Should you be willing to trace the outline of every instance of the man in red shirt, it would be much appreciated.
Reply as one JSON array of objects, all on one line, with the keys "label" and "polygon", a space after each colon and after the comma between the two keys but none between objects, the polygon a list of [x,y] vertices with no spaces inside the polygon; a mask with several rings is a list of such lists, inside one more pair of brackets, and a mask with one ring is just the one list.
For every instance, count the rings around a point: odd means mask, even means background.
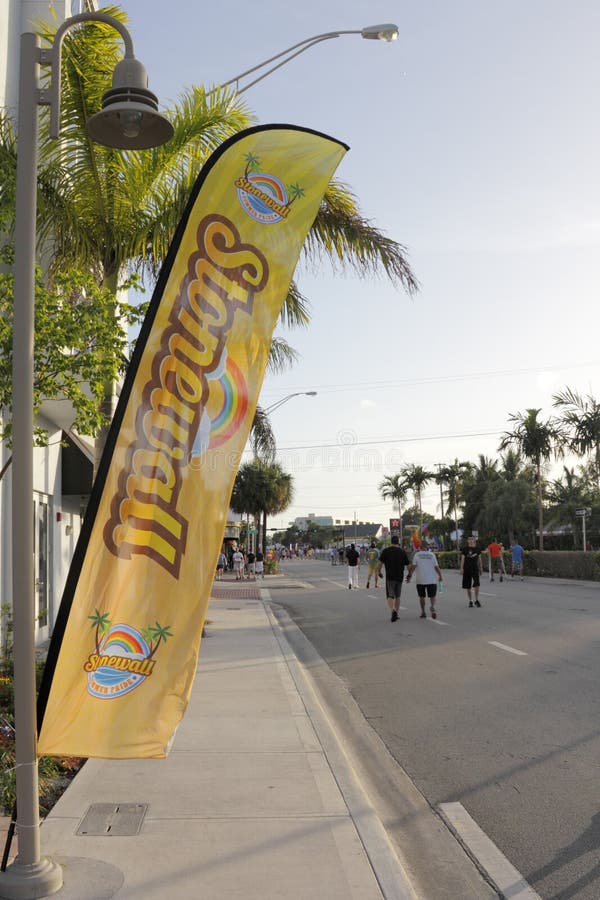
[{"label": "man in red shirt", "polygon": [[501,583],[503,580],[503,571],[504,569],[502,555],[502,548],[495,537],[494,540],[488,545],[487,549],[489,556],[489,565],[490,581],[494,582],[494,573],[499,573],[499,579]]}]

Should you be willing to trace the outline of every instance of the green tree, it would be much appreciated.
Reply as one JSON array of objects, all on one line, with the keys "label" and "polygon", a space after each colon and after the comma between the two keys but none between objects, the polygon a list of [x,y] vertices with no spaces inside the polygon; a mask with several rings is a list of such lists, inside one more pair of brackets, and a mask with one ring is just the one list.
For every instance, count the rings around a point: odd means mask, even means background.
[{"label": "green tree", "polygon": [[434,476],[438,482],[446,485],[446,494],[448,509],[449,512],[453,512],[456,545],[458,550],[460,545],[459,530],[459,510],[463,501],[464,491],[464,481],[473,466],[470,462],[461,462],[456,458],[454,462],[440,467],[436,476]]},{"label": "green tree", "polygon": [[543,551],[544,503],[544,495],[543,466],[553,456],[558,456],[562,451],[562,444],[563,436],[559,423],[553,418],[542,420],[538,417],[542,409],[530,408],[523,413],[517,413],[509,415],[509,420],[514,426],[513,430],[505,432],[498,449],[503,451],[511,447],[517,450],[521,456],[530,461],[534,467],[538,510],[539,549]]},{"label": "green tree", "polygon": [[498,462],[479,453],[477,464],[472,464],[465,476],[462,493],[463,507],[463,521],[465,530],[469,532],[479,527],[477,521],[484,506],[488,485],[499,478],[498,467]]},{"label": "green tree", "polygon": [[233,511],[241,514],[246,513],[252,514],[257,521],[262,515],[262,548],[266,548],[266,527],[267,516],[283,512],[291,503],[293,496],[293,480],[291,475],[287,473],[276,463],[266,463],[256,459],[251,462],[243,464],[238,471],[234,484],[230,504]]},{"label": "green tree", "polygon": [[422,498],[422,492],[425,485],[435,478],[435,473],[426,470],[421,465],[413,464],[406,464],[402,468],[400,473],[408,489],[413,492],[415,505],[419,511],[419,526],[422,527],[423,523]]},{"label": "green tree", "polygon": [[[82,434],[93,434],[103,421],[100,407],[105,381],[119,377],[126,369],[128,345],[122,322],[138,322],[139,310],[127,303],[117,302],[111,292],[98,286],[91,275],[75,271],[57,273],[48,281],[37,268],[35,286],[34,412],[38,412],[45,400],[59,400],[73,408],[73,429]],[[9,411],[12,403],[13,276],[10,272],[0,271],[0,407]],[[0,426],[0,439],[10,443],[12,431],[11,417],[7,416]],[[36,429],[36,443],[41,446],[48,444],[48,433],[38,425]],[[3,257],[10,256],[10,248],[5,247]],[[7,463],[0,475],[6,471]]]},{"label": "green tree", "polygon": [[550,482],[547,487],[547,498],[551,506],[550,513],[550,521],[554,523],[571,525],[573,540],[573,549],[581,546],[580,535],[580,519],[574,514],[577,508],[586,507],[592,503],[592,494],[585,480],[575,472],[574,468],[563,467],[563,472],[561,477]]},{"label": "green tree", "polygon": [[378,489],[381,495],[384,500],[390,500],[397,505],[398,512],[398,516],[400,523],[400,536],[402,536],[403,530],[403,518],[402,511],[404,502],[408,494],[409,488],[404,478],[400,473],[388,476],[385,476],[380,483]]},{"label": "green tree", "polygon": [[561,410],[560,422],[564,427],[566,444],[568,449],[580,456],[589,455],[594,462],[597,480],[596,485],[600,490],[600,403],[590,394],[583,396],[567,386],[563,392],[558,393],[553,396],[553,406]]},{"label": "green tree", "polygon": [[287,473],[276,462],[265,466],[267,477],[267,487],[263,501],[262,512],[263,516],[262,529],[262,546],[264,551],[267,545],[267,516],[275,515],[284,511],[288,508],[293,499],[293,478],[291,474]]},{"label": "green tree", "polygon": [[530,481],[523,477],[509,481],[500,478],[492,480],[487,483],[483,502],[475,521],[475,527],[490,538],[498,535],[507,534],[510,542],[518,535],[529,534],[535,535],[536,505],[535,495]]}]

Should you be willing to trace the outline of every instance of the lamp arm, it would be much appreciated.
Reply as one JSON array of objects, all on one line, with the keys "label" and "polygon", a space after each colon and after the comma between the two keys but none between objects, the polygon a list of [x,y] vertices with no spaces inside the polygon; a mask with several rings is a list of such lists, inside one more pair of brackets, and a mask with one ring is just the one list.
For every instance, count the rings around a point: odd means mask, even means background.
[{"label": "lamp arm", "polygon": [[334,34],[312,40],[312,41],[291,54],[250,82],[241,88],[237,89],[237,94],[240,95],[253,86],[264,79],[272,73],[285,65],[293,59],[313,46],[325,40],[339,36],[338,34]]},{"label": "lamp arm", "polygon": [[122,23],[113,17],[104,13],[88,12],[75,15],[64,21],[56,31],[54,41],[51,47],[40,51],[39,58],[40,65],[51,65],[51,82],[49,91],[39,91],[39,105],[50,105],[50,135],[51,139],[57,139],[59,135],[60,105],[60,81],[62,42],[67,31],[74,26],[83,22],[100,22],[112,26],[122,37],[125,47],[125,58],[135,59],[133,43],[130,33]]},{"label": "lamp arm", "polygon": [[336,38],[344,34],[362,34],[361,30],[344,30],[317,35],[306,39],[291,46],[277,54],[240,73],[234,77],[223,83],[220,87],[225,87],[238,82],[243,78],[279,59],[286,57],[282,62],[270,69],[265,73],[237,92],[241,93],[292,59],[312,46],[325,40]]}]

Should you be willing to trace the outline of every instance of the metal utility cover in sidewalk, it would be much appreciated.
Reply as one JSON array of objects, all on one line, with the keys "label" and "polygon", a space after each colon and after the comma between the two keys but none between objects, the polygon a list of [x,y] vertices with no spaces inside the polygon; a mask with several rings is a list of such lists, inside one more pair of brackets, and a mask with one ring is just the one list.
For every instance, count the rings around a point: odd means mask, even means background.
[{"label": "metal utility cover in sidewalk", "polygon": [[98,803],[90,806],[82,819],[76,832],[77,835],[88,836],[124,836],[137,835],[140,831],[149,804],[137,803]]}]

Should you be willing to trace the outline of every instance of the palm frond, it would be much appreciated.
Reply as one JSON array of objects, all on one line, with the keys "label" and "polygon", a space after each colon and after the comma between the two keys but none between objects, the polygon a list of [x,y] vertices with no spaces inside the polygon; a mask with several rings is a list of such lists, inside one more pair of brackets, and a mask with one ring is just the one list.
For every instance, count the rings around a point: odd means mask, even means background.
[{"label": "palm frond", "polygon": [[269,371],[276,374],[284,371],[292,366],[298,360],[298,353],[286,340],[280,337],[274,337],[271,342],[267,366]]},{"label": "palm frond", "polygon": [[335,270],[343,262],[344,266],[349,265],[362,277],[384,274],[395,284],[400,284],[411,295],[418,290],[418,283],[406,258],[406,248],[385,235],[360,214],[356,199],[347,186],[334,179],[328,187],[304,247],[305,254],[311,259],[320,260],[324,255],[328,256]]},{"label": "palm frond", "polygon": [[310,322],[310,303],[300,291],[296,283],[292,281],[289,288],[287,296],[280,313],[280,322],[285,326],[293,328],[298,327],[306,327]]}]

